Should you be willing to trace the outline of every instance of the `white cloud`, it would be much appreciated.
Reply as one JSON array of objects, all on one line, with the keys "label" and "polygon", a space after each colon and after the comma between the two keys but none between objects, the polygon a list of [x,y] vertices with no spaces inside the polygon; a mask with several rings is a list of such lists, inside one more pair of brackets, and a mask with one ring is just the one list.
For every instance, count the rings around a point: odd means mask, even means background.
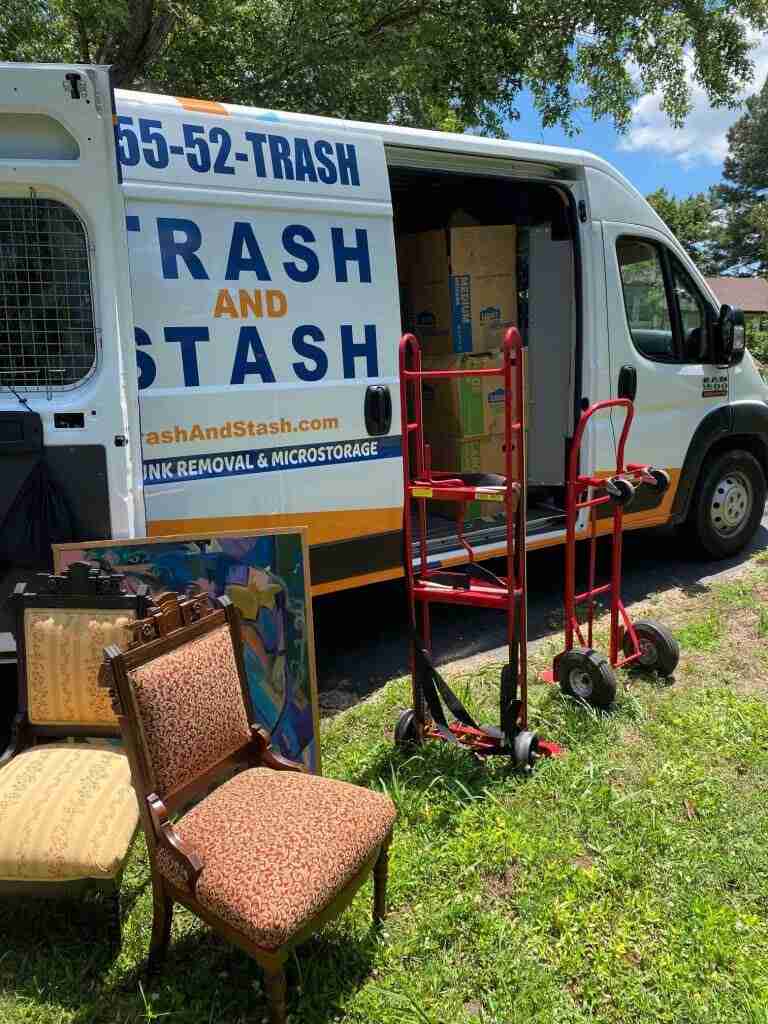
[{"label": "white cloud", "polygon": [[[716,165],[721,164],[727,153],[726,131],[741,114],[739,109],[712,108],[702,87],[693,81],[689,72],[692,107],[682,128],[674,129],[661,107],[661,97],[657,92],[643,97],[634,105],[632,124],[626,136],[621,139],[618,148],[625,151],[651,151],[675,158],[684,166],[703,161]],[[755,68],[754,79],[745,96],[760,88],[768,73],[768,36],[759,36],[752,52]]]}]

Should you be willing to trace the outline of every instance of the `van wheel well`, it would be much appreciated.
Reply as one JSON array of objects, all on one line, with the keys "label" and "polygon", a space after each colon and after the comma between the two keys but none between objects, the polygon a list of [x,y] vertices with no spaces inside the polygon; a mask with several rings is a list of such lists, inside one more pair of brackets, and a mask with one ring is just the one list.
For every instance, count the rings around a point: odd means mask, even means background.
[{"label": "van wheel well", "polygon": [[768,481],[768,448],[762,440],[754,435],[730,435],[717,441],[708,449],[699,472],[699,478],[705,470],[706,463],[712,459],[729,450],[743,450],[749,452],[759,463],[763,471],[764,476]]}]

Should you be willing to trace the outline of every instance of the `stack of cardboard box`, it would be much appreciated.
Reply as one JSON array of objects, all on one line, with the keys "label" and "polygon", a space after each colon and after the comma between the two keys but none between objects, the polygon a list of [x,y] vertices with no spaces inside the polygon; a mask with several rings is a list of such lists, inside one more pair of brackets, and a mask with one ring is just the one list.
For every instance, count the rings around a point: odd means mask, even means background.
[{"label": "stack of cardboard box", "polygon": [[[480,369],[501,366],[501,348],[506,328],[517,323],[516,228],[511,225],[490,226],[466,225],[402,236],[398,238],[397,255],[405,327],[417,335],[423,350],[423,369]],[[426,439],[431,444],[433,469],[463,472],[504,474],[504,388],[500,376],[424,382],[424,420]],[[466,520],[498,517],[500,510],[494,503],[476,502],[467,507]],[[452,509],[435,509],[453,515]]]}]

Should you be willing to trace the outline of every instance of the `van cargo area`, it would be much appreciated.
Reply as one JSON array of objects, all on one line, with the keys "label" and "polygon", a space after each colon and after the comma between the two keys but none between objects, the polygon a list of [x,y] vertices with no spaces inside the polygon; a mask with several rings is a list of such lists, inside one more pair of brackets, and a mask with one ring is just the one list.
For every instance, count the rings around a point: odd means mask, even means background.
[{"label": "van cargo area", "polygon": [[[418,336],[426,369],[477,368],[499,365],[504,332],[512,323],[520,328],[526,345],[528,493],[527,516],[530,536],[562,529],[566,441],[574,425],[576,302],[573,212],[566,194],[554,186],[505,178],[394,168],[390,169],[402,327]],[[432,383],[424,387],[424,423],[434,469],[503,474],[503,391],[488,378]],[[464,529],[475,545],[496,544],[504,538],[504,513],[479,502],[466,505]],[[435,554],[456,548],[455,507],[429,503],[429,548]]]}]

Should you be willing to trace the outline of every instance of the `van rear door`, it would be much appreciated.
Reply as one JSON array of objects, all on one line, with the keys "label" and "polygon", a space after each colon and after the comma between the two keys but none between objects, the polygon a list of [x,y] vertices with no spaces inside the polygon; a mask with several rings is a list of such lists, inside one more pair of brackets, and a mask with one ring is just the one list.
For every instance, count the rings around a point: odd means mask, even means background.
[{"label": "van rear door", "polygon": [[399,562],[402,488],[396,366],[400,323],[389,183],[381,139],[348,131],[343,124],[212,103],[118,92],[118,154],[124,169],[133,293],[137,312],[137,346],[148,528],[152,535],[308,524],[314,585],[373,574],[387,564],[382,534]]},{"label": "van rear door", "polygon": [[71,507],[79,539],[144,534],[132,316],[124,208],[115,153],[112,92],[107,68],[1,63],[0,72],[0,406],[4,428],[0,435],[4,487],[0,507],[1,522],[43,447],[46,466]]}]

